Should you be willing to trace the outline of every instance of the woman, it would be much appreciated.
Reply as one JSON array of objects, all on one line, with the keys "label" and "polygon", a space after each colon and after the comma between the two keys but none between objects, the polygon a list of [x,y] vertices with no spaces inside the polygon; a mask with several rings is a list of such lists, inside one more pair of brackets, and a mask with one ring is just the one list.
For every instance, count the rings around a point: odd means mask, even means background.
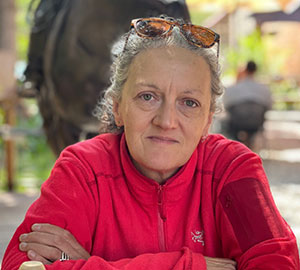
[{"label": "woman", "polygon": [[218,35],[208,29],[182,23],[168,18],[147,18],[133,21],[131,31],[112,48],[114,57],[111,84],[98,108],[102,131],[107,133],[87,141],[76,144],[65,149],[57,161],[48,180],[43,185],[40,198],[29,209],[24,221],[17,230],[6,252],[3,264],[3,270],[16,269],[24,260],[40,260],[50,269],[279,269],[300,269],[295,237],[276,208],[259,157],[240,143],[227,140],[222,135],[207,135],[217,104],[217,97],[222,95],[217,54],[211,47],[220,40]]}]

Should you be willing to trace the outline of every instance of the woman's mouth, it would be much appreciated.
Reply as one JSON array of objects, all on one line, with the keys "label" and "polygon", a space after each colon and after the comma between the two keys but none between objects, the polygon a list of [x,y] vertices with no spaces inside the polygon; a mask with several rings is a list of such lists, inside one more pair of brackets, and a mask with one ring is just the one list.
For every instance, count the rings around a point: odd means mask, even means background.
[{"label": "woman's mouth", "polygon": [[175,139],[170,137],[162,136],[148,136],[147,138],[154,142],[159,143],[165,144],[169,144],[180,143]]}]

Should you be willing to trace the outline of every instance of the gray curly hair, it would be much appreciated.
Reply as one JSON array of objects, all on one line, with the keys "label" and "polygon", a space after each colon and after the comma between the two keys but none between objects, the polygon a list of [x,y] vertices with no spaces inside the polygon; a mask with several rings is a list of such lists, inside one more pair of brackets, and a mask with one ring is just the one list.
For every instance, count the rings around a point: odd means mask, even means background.
[{"label": "gray curly hair", "polygon": [[141,38],[132,30],[121,37],[112,47],[111,53],[113,61],[111,68],[112,74],[110,80],[111,84],[108,88],[104,90],[102,98],[100,98],[93,114],[100,120],[100,133],[119,133],[123,132],[123,128],[121,128],[116,125],[113,113],[113,100],[120,101],[122,96],[122,89],[127,79],[130,65],[135,57],[144,50],[158,48],[169,46],[173,46],[187,49],[204,58],[210,68],[211,76],[211,98],[210,111],[215,112],[221,110],[221,105],[217,98],[223,94],[224,88],[220,79],[220,67],[216,53],[213,49],[204,48],[200,48],[188,42],[184,36],[180,32],[176,26],[169,36],[151,39],[152,38]]}]

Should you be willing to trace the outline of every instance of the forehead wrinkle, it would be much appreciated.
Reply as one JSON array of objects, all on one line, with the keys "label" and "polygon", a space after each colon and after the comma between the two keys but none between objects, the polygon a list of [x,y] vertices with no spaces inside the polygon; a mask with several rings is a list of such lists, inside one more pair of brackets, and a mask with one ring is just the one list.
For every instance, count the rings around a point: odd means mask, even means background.
[{"label": "forehead wrinkle", "polygon": [[[161,92],[162,91],[161,88],[154,83],[149,83],[141,81],[142,82],[137,82],[134,84],[138,87],[143,87],[152,88]],[[198,90],[202,88],[199,88],[195,89],[187,89],[183,91],[181,91],[182,94],[187,95],[198,95],[198,94],[202,96],[204,95],[203,91],[200,91]],[[172,84],[171,82],[170,84]]]},{"label": "forehead wrinkle", "polygon": [[[171,72],[170,71],[170,76],[168,77],[169,81],[167,85],[168,90],[169,89],[172,89],[175,80],[174,80],[176,72],[176,65],[174,65],[174,67],[170,70]],[[173,88],[176,89],[176,88],[177,87]]]},{"label": "forehead wrinkle", "polygon": [[182,92],[185,95],[189,95],[197,97],[201,97],[201,98],[205,96],[206,95],[206,91],[202,91],[204,90],[200,87],[199,88],[193,89],[188,89]]},{"label": "forehead wrinkle", "polygon": [[137,82],[136,85],[136,86],[140,87],[138,86],[153,88],[157,90],[160,90],[160,88],[156,85],[152,83]]},{"label": "forehead wrinkle", "polygon": [[188,89],[182,92],[185,94],[191,94],[198,93],[201,91],[194,89]]}]

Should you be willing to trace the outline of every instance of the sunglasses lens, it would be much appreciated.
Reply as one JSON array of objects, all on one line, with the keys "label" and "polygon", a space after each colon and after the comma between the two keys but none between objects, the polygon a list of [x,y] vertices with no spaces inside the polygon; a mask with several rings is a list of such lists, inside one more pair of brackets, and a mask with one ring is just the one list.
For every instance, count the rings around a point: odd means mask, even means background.
[{"label": "sunglasses lens", "polygon": [[138,33],[139,34],[146,37],[153,37],[162,36],[164,35],[170,30],[171,26],[170,24],[161,20],[140,20],[136,22],[135,27],[135,28]]},{"label": "sunglasses lens", "polygon": [[191,25],[183,25],[182,27],[185,33],[187,39],[191,41],[197,45],[205,47],[209,47],[213,46],[216,41],[216,34],[208,29],[202,27]]},{"label": "sunglasses lens", "polygon": [[131,26],[133,26],[137,34],[142,37],[149,38],[161,37],[166,36],[170,33],[174,26],[180,27],[182,33],[188,41],[199,47],[209,48],[213,46],[217,42],[219,45],[219,35],[207,28],[190,24],[180,24],[180,23],[159,18],[146,18],[144,19],[139,19],[133,20]]}]

